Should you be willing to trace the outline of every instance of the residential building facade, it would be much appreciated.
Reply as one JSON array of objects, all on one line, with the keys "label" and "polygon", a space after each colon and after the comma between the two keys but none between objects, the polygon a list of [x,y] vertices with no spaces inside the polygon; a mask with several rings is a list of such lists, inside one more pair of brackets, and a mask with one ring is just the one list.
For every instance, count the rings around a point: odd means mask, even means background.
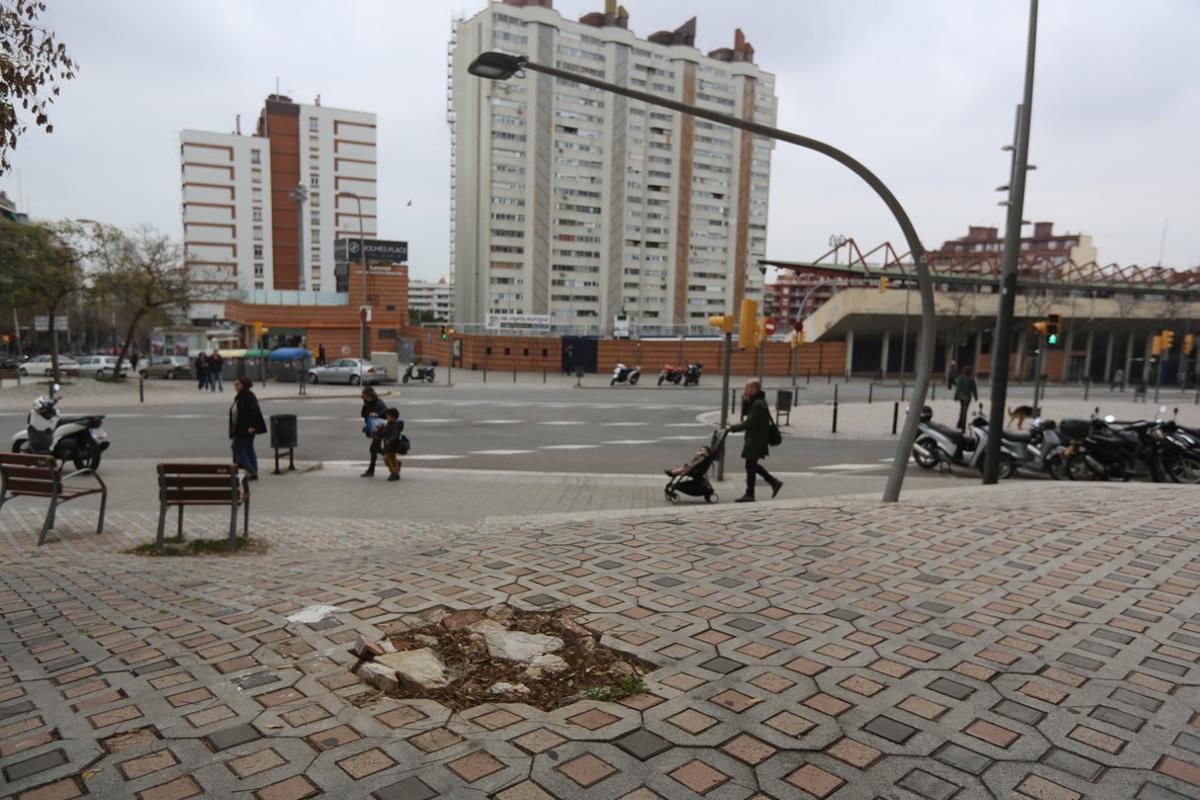
[{"label": "residential building facade", "polygon": [[[240,128],[229,134],[184,129],[180,146],[184,243],[188,259],[205,270],[208,281],[229,290],[229,299],[252,303],[313,302],[335,291],[333,241],[341,236],[376,236],[376,115],[328,107],[295,103],[284,95],[270,95],[266,100],[253,135],[241,135]],[[223,316],[223,303],[215,302],[193,310],[192,317]]]},{"label": "residential building facade", "polygon": [[575,22],[558,15],[549,0],[503,0],[456,24],[451,43],[449,117],[452,130],[453,274],[456,323],[486,325],[489,315],[531,315],[549,318],[552,329],[611,333],[614,316],[625,313],[642,334],[704,327],[707,316],[736,308],[743,296],[761,298],[763,277],[757,262],[765,253],[772,140],[604,92],[572,81],[534,73],[506,82],[487,82],[467,73],[468,65],[483,51],[502,50],[584,75],[773,126],[776,116],[774,76],[755,66],[753,49],[738,30],[733,46],[704,54],[695,48],[696,20],[641,40],[628,28],[629,16],[613,2]]},{"label": "residential building facade", "polygon": [[408,306],[410,313],[415,312],[423,315],[428,314],[431,321],[449,322],[453,320],[453,285],[443,278],[438,281],[410,281],[408,285]]}]

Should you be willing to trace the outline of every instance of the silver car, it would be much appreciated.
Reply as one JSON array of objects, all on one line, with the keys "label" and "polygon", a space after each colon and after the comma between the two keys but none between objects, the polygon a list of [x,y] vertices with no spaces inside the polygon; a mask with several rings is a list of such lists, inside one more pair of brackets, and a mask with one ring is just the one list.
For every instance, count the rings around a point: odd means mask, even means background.
[{"label": "silver car", "polygon": [[191,369],[191,360],[185,356],[154,356],[148,365],[140,366],[138,371],[143,379],[156,378],[164,378],[170,380],[190,378],[192,374]]},{"label": "silver car", "polygon": [[342,358],[334,361],[326,366],[309,368],[308,379],[310,383],[347,383],[351,385],[370,384],[376,384],[386,382],[389,378],[386,368],[375,364],[366,359],[358,358]]},{"label": "silver car", "polygon": [[[93,356],[86,356],[79,359],[79,372],[81,377],[112,377],[119,357],[106,355],[95,355]],[[132,368],[128,360],[122,360],[121,365],[121,371],[124,376],[132,372]]]},{"label": "silver car", "polygon": [[[22,376],[32,375],[37,376],[51,377],[53,373],[52,357],[48,355],[39,355],[21,364],[19,371]],[[79,362],[67,356],[60,356],[58,362],[60,371],[64,374],[78,374],[81,366]]]}]

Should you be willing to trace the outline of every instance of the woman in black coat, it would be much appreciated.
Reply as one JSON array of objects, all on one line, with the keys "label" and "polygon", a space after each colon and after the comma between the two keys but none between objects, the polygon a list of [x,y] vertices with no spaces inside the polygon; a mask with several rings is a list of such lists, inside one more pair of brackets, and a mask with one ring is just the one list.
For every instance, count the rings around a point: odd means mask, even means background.
[{"label": "woman in black coat", "polygon": [[759,462],[769,454],[769,436],[772,420],[766,397],[758,380],[747,380],[743,396],[744,400],[745,417],[741,423],[729,426],[729,432],[745,432],[742,455],[745,460],[746,480],[746,490],[744,495],[734,502],[754,502],[756,476],[761,475],[772,488],[772,498],[779,493],[782,483],[768,472]]},{"label": "woman in black coat", "polygon": [[235,385],[236,394],[229,412],[229,436],[231,440],[234,462],[247,472],[248,480],[258,480],[258,464],[254,444],[254,436],[265,432],[266,426],[259,403],[251,388],[253,383],[249,378],[241,377],[236,380]]},{"label": "woman in black coat", "polygon": [[378,396],[374,388],[366,386],[362,391],[363,405],[361,411],[361,415],[364,421],[363,433],[371,440],[370,447],[370,460],[368,468],[360,477],[373,477],[377,460],[381,450],[381,438],[376,435],[382,427],[387,409],[386,405]]}]

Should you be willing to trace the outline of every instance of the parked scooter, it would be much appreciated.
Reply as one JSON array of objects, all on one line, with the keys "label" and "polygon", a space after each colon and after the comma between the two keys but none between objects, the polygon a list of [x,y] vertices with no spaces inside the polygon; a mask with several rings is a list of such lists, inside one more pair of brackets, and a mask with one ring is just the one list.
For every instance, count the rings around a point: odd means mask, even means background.
[{"label": "parked scooter", "polygon": [[13,435],[11,442],[13,452],[30,453],[49,453],[62,462],[72,461],[76,469],[98,469],[103,451],[109,447],[109,437],[102,427],[104,415],[65,417],[59,416],[58,407],[60,385],[52,384],[50,395],[36,398],[27,417],[26,429]]},{"label": "parked scooter", "polygon": [[437,360],[431,360],[429,364],[425,364],[419,360],[410,363],[400,380],[406,384],[411,380],[422,381],[429,383],[435,382],[435,368],[437,365]]},{"label": "parked scooter", "polygon": [[702,363],[695,362],[682,366],[664,365],[658,379],[658,385],[662,385],[664,381],[685,386],[698,385],[703,365]]},{"label": "parked scooter", "polygon": [[[931,470],[941,465],[947,469],[953,465],[983,470],[987,433],[987,420],[982,414],[982,410],[971,420],[966,432],[932,421],[932,409],[925,407],[922,412],[916,440],[913,446],[913,457],[918,466]],[[1003,479],[1013,476],[1021,444],[1005,437],[1001,443],[999,477]]]},{"label": "parked scooter", "polygon": [[1133,478],[1148,478],[1158,483],[1166,479],[1154,440],[1150,432],[1158,423],[1143,420],[1132,423],[1123,428],[1113,427],[1118,422],[1112,414],[1100,419],[1091,419],[1087,435],[1076,438],[1068,448],[1066,463],[1068,477],[1073,480],[1118,480],[1127,481]]},{"label": "parked scooter", "polygon": [[1003,431],[1003,438],[1006,443],[1013,443],[1009,451],[1014,459],[1014,465],[1017,469],[1046,474],[1055,479],[1067,479],[1065,458],[1066,446],[1059,434],[1055,421],[1036,418],[1029,431]]},{"label": "parked scooter", "polygon": [[627,383],[631,385],[636,385],[640,377],[641,371],[640,366],[630,367],[618,362],[614,368],[609,386],[619,383]]}]

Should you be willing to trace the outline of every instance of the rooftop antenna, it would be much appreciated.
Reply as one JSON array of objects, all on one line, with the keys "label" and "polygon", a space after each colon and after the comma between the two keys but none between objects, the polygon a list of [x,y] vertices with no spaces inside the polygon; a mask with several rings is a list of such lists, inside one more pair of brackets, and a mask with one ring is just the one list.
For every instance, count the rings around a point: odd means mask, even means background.
[{"label": "rooftop antenna", "polygon": [[241,135],[240,113],[236,115],[235,129],[236,135]]},{"label": "rooftop antenna", "polygon": [[279,79],[278,74],[275,79],[275,95],[279,95],[280,90],[279,85]]},{"label": "rooftop antenna", "polygon": [[315,97],[314,104],[315,106],[320,107],[321,103],[320,100],[321,96],[318,93]]}]

